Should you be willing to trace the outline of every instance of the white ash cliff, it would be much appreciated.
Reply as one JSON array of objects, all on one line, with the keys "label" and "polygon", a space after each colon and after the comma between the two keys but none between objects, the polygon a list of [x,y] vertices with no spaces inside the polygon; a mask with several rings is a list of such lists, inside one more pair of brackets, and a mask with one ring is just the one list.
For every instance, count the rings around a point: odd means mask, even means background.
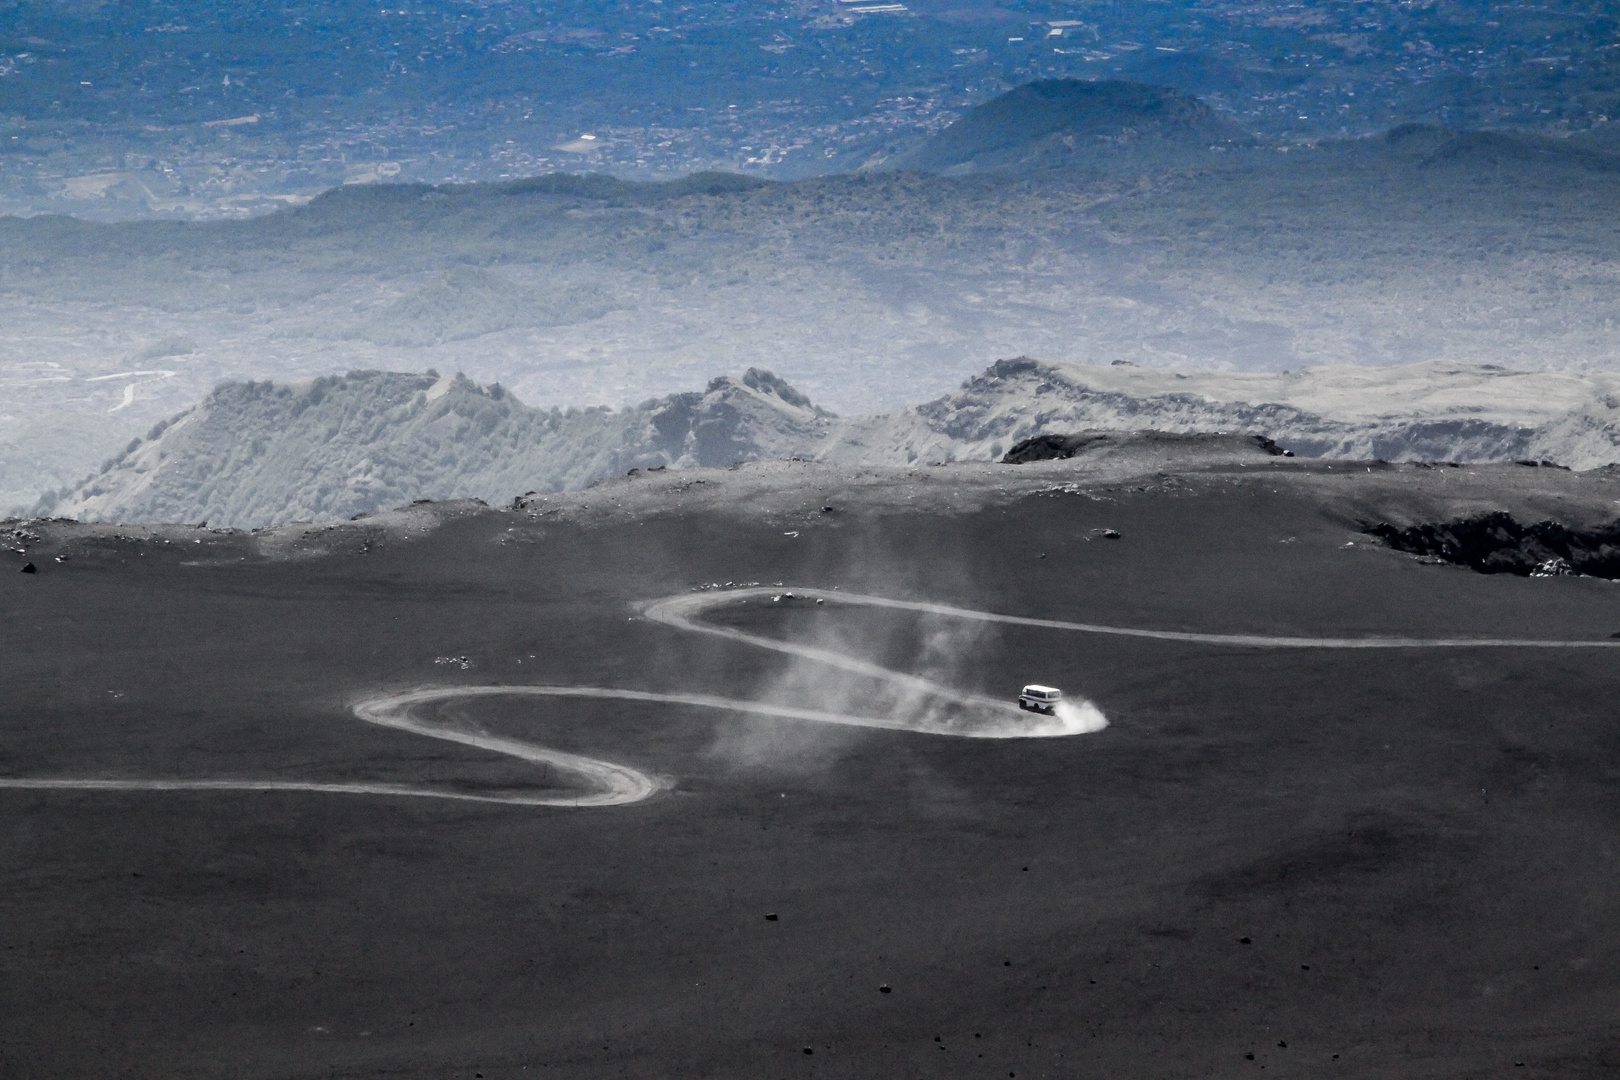
[{"label": "white ash cliff", "polygon": [[1210,432],[1267,436],[1300,457],[1483,462],[1536,459],[1584,469],[1620,462],[1620,376],[1510,370],[1439,362],[1384,368],[1344,367],[1253,373],[1064,364],[1021,358],[1000,361],[944,397],[889,413],[842,418],[831,415],[767,370],[714,379],[704,391],[672,395],[627,408],[539,409],[524,405],[503,389],[456,378],[363,371],[294,386],[259,383],[223,384],[196,407],[159,426],[77,487],[43,499],[35,512],[93,520],[210,522],[218,526],[256,527],[298,520],[336,520],[421,499],[481,498],[494,503],[524,492],[572,490],[634,468],[681,468],[796,457],[833,463],[887,465],[999,459],[1018,442],[1035,436],[1084,430]]},{"label": "white ash cliff", "polygon": [[524,405],[498,385],[480,386],[465,378],[360,371],[299,385],[236,383],[221,385],[200,404],[157,428],[75,489],[43,500],[38,512],[91,520],[209,522],[217,526],[257,527],[293,521],[334,521],[420,499],[482,498],[494,502],[528,490],[571,490],[632,468],[728,465],[736,461],[793,455],[833,421],[773,375],[752,370],[740,380],[718,377],[702,392],[673,395],[624,409],[538,409]]},{"label": "white ash cliff", "polygon": [[1517,371],[1436,361],[1395,367],[1329,367],[1287,372],[1234,372],[1062,364],[1023,358],[1001,361],[945,397],[891,413],[843,420],[815,456],[828,461],[895,463],[995,459],[1023,439],[1043,434],[1091,429],[1225,432],[1264,435],[1300,456],[1354,459],[1489,461],[1546,458],[1581,470],[1620,461],[1620,375]]}]

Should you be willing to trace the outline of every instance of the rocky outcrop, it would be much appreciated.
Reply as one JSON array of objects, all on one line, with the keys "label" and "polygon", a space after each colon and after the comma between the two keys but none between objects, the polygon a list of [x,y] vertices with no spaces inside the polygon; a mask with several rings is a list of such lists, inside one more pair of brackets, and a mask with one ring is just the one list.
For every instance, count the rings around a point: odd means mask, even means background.
[{"label": "rocky outcrop", "polygon": [[[1024,440],[1017,444],[1000,459],[1003,464],[1022,464],[1043,461],[1071,459],[1083,455],[1089,450],[1117,439],[1117,433],[1104,431],[1087,431],[1074,433],[1043,435]],[[1272,440],[1263,436],[1231,437],[1233,441],[1245,443],[1264,454],[1275,456],[1293,456],[1290,452],[1283,450]],[[1145,433],[1159,440],[1194,439],[1199,436],[1178,435],[1162,432]]]},{"label": "rocky outcrop", "polygon": [[1585,530],[1573,529],[1551,519],[1523,525],[1507,513],[1500,511],[1440,524],[1420,524],[1402,528],[1383,522],[1366,526],[1365,531],[1396,549],[1439,561],[1463,565],[1481,573],[1541,577],[1575,574],[1613,579],[1620,578],[1620,521]]}]

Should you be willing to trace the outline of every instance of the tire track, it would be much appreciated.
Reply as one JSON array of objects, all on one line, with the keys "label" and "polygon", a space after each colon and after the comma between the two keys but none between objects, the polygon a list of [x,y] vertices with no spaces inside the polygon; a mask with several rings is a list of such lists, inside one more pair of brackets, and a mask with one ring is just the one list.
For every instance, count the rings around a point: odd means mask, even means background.
[{"label": "tire track", "polygon": [[[1345,638],[1223,634],[1143,629],[999,614],[922,601],[908,601],[834,590],[792,589],[793,596],[837,603],[936,614],[960,619],[1104,635],[1237,647],[1343,649],[1382,649],[1457,648],[1620,649],[1620,639],[1570,640],[1546,639],[1423,638],[1388,636]],[[692,617],[717,605],[702,602],[710,597],[731,601],[783,594],[785,589],[758,587],[695,595],[684,594],[648,603],[643,607],[648,617],[690,631],[731,637],[780,651],[810,656],[811,651],[789,643],[754,637],[733,630],[692,622]],[[847,658],[835,662],[831,653],[824,654],[826,661],[851,670],[861,662]]]},{"label": "tire track", "polygon": [[778,719],[975,738],[1031,738],[1081,734],[1102,729],[1108,722],[1095,707],[1081,699],[1057,717],[1035,717],[1004,701],[959,691],[842,653],[699,621],[710,610],[750,600],[783,595],[832,603],[938,615],[957,619],[1074,632],[1231,647],[1341,649],[1485,648],[1620,648],[1620,640],[1559,640],[1380,637],[1322,638],[1162,631],[1000,614],[923,601],[911,601],[833,590],[758,587],[679,594],[637,605],[645,618],[681,632],[702,634],[801,658],[966,708],[971,719],[948,724],[932,720],[857,716],[698,693],[668,693],[604,687],[540,685],[427,687],[367,698],[353,705],[353,716],[364,722],[418,736],[469,746],[553,769],[572,778],[582,789],[577,793],[533,795],[511,792],[479,794],[421,785],[232,779],[0,778],[0,789],[25,790],[182,792],[189,791],[285,792],[419,798],[532,807],[605,807],[642,802],[667,786],[666,782],[631,766],[560,751],[520,739],[455,728],[420,718],[415,708],[448,701],[490,697],[577,698],[692,707]]}]

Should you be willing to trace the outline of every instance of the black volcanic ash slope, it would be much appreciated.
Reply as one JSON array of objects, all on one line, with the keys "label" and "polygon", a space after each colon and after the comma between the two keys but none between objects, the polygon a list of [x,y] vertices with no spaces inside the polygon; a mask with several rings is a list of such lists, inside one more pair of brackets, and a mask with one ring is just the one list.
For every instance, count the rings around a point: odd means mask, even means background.
[{"label": "black volcanic ash slope", "polygon": [[[1612,588],[1573,578],[1530,583],[1431,570],[1343,545],[1346,519],[1418,506],[1443,519],[1489,500],[1528,521],[1553,500],[1579,522],[1614,511],[1609,479],[1530,468],[1332,470],[1231,453],[1170,459],[1143,445],[1087,497],[1062,494],[1063,466],[883,470],[775,464],[614,482],[527,512],[429,506],[369,523],[250,536],[41,523],[0,559],[0,777],[371,782],[468,794],[556,792],[555,770],[358,721],[347,706],[379,691],[458,685],[487,692],[419,719],[535,743],[668,776],[670,793],[634,807],[550,809],[324,793],[1,790],[0,1075],[19,1078],[102,1075],[86,1061],[116,1061],[118,1079],[523,1077],[722,1078],[1082,1076],[1340,1080],[1613,1077],[1620,1057],[1620,894],[1610,853],[1620,849],[1617,612]],[[983,741],[777,720],[618,699],[506,697],[501,687],[547,685],[687,693],[885,716],[869,682],[819,664],[633,616],[645,601],[716,582],[779,581],[1130,630],[1118,636],[827,604],[737,603],[712,624],[827,649],[1009,700],[1029,680],[1094,699],[1113,724],[1081,738]],[[1265,648],[1270,637],[1558,638],[1579,649]],[[1134,636],[1144,629],[1246,635],[1239,647]]]}]

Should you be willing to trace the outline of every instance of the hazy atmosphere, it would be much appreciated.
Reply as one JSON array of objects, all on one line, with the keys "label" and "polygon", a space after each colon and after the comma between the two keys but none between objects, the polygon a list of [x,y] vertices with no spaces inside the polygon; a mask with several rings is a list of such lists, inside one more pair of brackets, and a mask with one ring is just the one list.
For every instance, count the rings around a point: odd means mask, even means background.
[{"label": "hazy atmosphere", "polygon": [[0,1079],[111,1074],[132,1079],[1038,1077],[1558,1078],[1620,1075],[1620,894],[1615,888],[1620,539],[1620,12],[1592,0],[577,0],[0,0],[0,696]]},{"label": "hazy atmosphere", "polygon": [[0,12],[0,208],[16,212],[65,211],[99,218],[228,216],[259,212],[348,181],[468,182],[583,169],[648,180],[711,168],[784,179],[843,172],[884,162],[995,95],[1038,78],[1125,78],[1196,95],[1271,146],[1361,136],[1413,120],[1464,128],[1509,127],[1602,143],[1617,101],[1616,13],[1599,3],[1414,2],[1107,2],[997,3],[992,0],[574,3],[432,0],[399,4],[53,0],[5,0]]},{"label": "hazy atmosphere", "polygon": [[1588,373],[1611,366],[1615,339],[1615,205],[1620,165],[1607,117],[1620,108],[1614,19],[1597,7],[1448,4],[921,6],[887,4],[558,6],[495,4],[288,7],[10,3],[3,8],[0,216],[0,506],[41,512],[130,444],[228,381],[299,382],[361,370],[460,373],[539,409],[635,406],[761,367],[842,416],[921,405],[1002,359],[1242,371],[1435,362]]}]

